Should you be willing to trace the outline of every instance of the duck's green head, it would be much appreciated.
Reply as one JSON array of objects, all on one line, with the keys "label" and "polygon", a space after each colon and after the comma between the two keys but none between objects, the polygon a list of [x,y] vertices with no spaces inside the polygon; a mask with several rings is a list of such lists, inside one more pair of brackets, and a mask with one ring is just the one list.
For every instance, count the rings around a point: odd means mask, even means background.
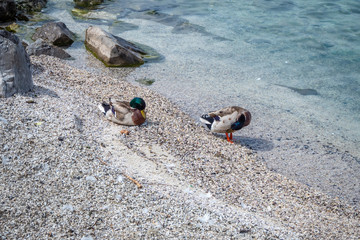
[{"label": "duck's green head", "polygon": [[133,108],[135,108],[141,111],[142,110],[144,110],[146,106],[145,102],[142,98],[136,97],[132,99],[130,103],[130,106]]},{"label": "duck's green head", "polygon": [[142,115],[144,119],[146,119],[146,115],[144,111],[144,110],[146,106],[145,102],[142,98],[136,97],[132,99],[130,103],[130,106],[133,108],[140,110]]}]

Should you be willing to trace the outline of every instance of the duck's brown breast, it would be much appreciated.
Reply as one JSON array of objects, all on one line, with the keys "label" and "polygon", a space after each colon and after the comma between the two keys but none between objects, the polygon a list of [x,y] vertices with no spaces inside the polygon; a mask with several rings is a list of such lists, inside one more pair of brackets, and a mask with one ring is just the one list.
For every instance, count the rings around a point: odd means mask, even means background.
[{"label": "duck's brown breast", "polygon": [[140,125],[145,122],[145,119],[142,115],[140,110],[137,109],[133,112],[132,119],[135,125]]},{"label": "duck's brown breast", "polygon": [[245,119],[244,126],[248,126],[250,124],[251,120],[251,114],[247,109],[243,114],[245,115]]}]

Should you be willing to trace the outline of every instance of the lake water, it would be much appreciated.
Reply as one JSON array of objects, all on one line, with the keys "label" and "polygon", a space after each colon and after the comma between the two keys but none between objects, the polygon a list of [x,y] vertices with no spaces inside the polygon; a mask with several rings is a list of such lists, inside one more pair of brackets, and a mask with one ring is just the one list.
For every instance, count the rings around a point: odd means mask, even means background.
[{"label": "lake water", "polygon": [[[90,57],[83,47],[84,31],[90,25],[97,25],[117,36],[151,47],[163,57],[159,60],[148,62],[133,71],[127,80],[135,84],[144,79],[155,81],[149,87],[167,97],[196,119],[202,114],[225,106],[236,105],[249,109],[253,116],[251,124],[234,135],[236,141],[254,150],[270,169],[358,205],[360,200],[360,47],[360,2],[356,0],[331,1],[321,0],[307,1],[293,0],[213,1],[209,0],[187,1],[164,0],[160,1],[138,0],[124,1],[117,0],[106,1],[96,9],[79,17],[74,15],[72,0],[49,0],[41,16],[66,23],[69,29],[77,34],[79,40],[67,51],[77,59],[72,63],[81,66],[87,65]],[[43,21],[36,23],[27,23],[33,28],[42,25]],[[228,144],[224,142],[219,139],[219,144]]]}]

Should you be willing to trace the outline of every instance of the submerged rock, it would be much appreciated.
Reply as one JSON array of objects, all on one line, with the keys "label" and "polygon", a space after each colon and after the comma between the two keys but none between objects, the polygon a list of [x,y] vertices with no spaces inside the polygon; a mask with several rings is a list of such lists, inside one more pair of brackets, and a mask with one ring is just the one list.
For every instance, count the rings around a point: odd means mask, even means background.
[{"label": "submerged rock", "polygon": [[157,22],[165,25],[173,27],[172,33],[179,34],[199,33],[205,36],[209,36],[215,39],[222,41],[230,41],[232,40],[227,38],[216,35],[209,32],[202,26],[194,24],[183,18],[177,15],[173,15],[165,13],[160,12],[157,10],[139,10],[131,13],[126,17],[144,19]]},{"label": "submerged rock", "polygon": [[74,42],[73,37],[74,39],[74,35],[67,27],[63,22],[51,22],[43,25],[42,27],[38,28],[32,38],[34,40],[36,40],[40,38],[56,46],[69,46]]},{"label": "submerged rock", "polygon": [[154,79],[142,78],[143,79],[138,79],[134,81],[141,83],[139,84],[142,84],[148,86],[152,85],[155,81]]},{"label": "submerged rock", "polygon": [[85,44],[88,50],[89,50],[106,65],[114,67],[135,66],[142,65],[144,62],[141,55],[146,54],[144,51],[133,44],[119,37],[117,37],[105,31],[98,27],[90,26],[86,31],[85,40]]},{"label": "submerged rock", "polygon": [[117,21],[117,15],[104,11],[92,11],[86,8],[87,9],[79,8],[75,8],[71,10],[71,12],[74,16],[79,18],[82,19],[101,19],[108,20]]},{"label": "submerged rock", "polygon": [[17,36],[7,31],[0,30],[0,97],[9,97],[18,92],[26,92],[32,89],[33,83],[31,71],[30,66],[31,66],[29,58],[21,42]]},{"label": "submerged rock", "polygon": [[23,12],[26,13],[31,13],[37,11],[41,11],[41,9],[45,7],[47,3],[47,0],[20,0],[22,1],[17,0],[16,2],[18,10]]},{"label": "submerged rock", "polygon": [[71,57],[66,51],[59,47],[50,45],[48,43],[41,39],[37,39],[34,43],[32,43],[28,46],[27,46],[26,50],[29,55],[29,56],[34,55],[38,56],[42,54],[45,55],[53,56],[62,59],[66,59]]},{"label": "submerged rock", "polygon": [[10,32],[14,32],[13,33],[17,32],[17,30],[21,27],[16,23],[15,22],[5,27],[6,30]]},{"label": "submerged rock", "polygon": [[103,0],[74,0],[74,2],[77,8],[78,7],[92,7],[100,4],[103,3]]}]

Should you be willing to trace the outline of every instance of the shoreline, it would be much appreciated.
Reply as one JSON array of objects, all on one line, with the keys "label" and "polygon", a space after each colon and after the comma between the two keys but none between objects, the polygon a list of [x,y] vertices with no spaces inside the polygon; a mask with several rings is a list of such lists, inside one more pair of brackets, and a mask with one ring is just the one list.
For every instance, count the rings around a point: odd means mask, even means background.
[{"label": "shoreline", "polygon": [[[126,81],[139,86],[135,81],[150,78],[156,81],[149,88],[166,97],[194,119],[210,109],[216,109],[228,105],[240,105],[250,110],[254,117],[252,124],[235,135],[238,141],[254,151],[267,166],[274,171],[346,201],[359,209],[360,203],[360,156],[357,147],[358,125],[356,108],[344,108],[343,102],[349,102],[347,106],[351,106],[356,94],[339,98],[337,86],[343,80],[332,82],[333,74],[328,75],[317,68],[312,69],[312,65],[317,66],[317,61],[307,66],[296,61],[297,57],[288,52],[281,57],[264,57],[262,50],[272,49],[276,39],[268,39],[271,44],[253,39],[258,34],[233,35],[230,26],[208,24],[213,18],[206,19],[197,15],[184,15],[189,23],[205,27],[204,29],[219,36],[229,36],[237,48],[229,47],[227,42],[194,32],[174,34],[175,26],[164,26],[155,15],[150,18],[142,16],[141,12],[153,4],[147,5],[135,14],[130,10],[130,15],[120,16],[118,12],[113,12],[111,7],[119,4],[114,2],[109,5],[105,4],[101,11],[90,11],[96,15],[94,19],[80,20],[72,15],[72,7],[54,5],[50,8],[44,9],[43,13],[52,19],[62,21],[81,38],[66,49],[74,59],[70,64],[90,66],[110,74],[115,71],[101,67],[102,63],[96,59],[88,63],[88,54],[83,44],[85,30],[89,25],[97,25],[114,34],[139,43],[151,43],[151,48],[160,50],[162,56],[166,56],[160,64],[147,64],[133,72],[129,68]],[[303,96],[286,87],[280,87],[276,84],[316,89],[320,95]],[[168,14],[178,20],[185,20],[180,16]],[[40,26],[41,22],[30,26],[30,30]],[[216,83],[223,81],[220,92]],[[132,28],[121,30],[121,24]],[[215,8],[215,12],[220,13],[223,11]],[[131,8],[136,3],[128,3]],[[164,12],[160,10],[160,19]],[[177,8],[170,7],[170,12]],[[304,52],[303,58],[309,56]],[[123,75],[122,68],[118,74]],[[88,70],[89,66],[81,66]],[[312,70],[310,75],[308,69]]]},{"label": "shoreline", "polygon": [[[322,238],[355,239],[360,236],[358,221],[359,211],[352,206],[269,170],[250,150],[238,144],[229,145],[224,139],[213,135],[165,98],[150,90],[105,75],[91,73],[71,67],[68,62],[48,57],[31,57],[34,68],[34,92],[0,100],[7,114],[1,124],[4,156],[2,160],[1,188],[4,194],[2,207],[1,230],[5,238],[21,238],[27,234],[36,237],[43,236],[32,229],[32,225],[41,226],[41,234],[52,232],[56,238],[91,236],[95,238],[126,237],[140,238],[163,237],[226,238],[230,237],[281,238],[289,239],[306,238]],[[140,94],[147,103],[148,122],[140,127],[127,127],[115,125],[103,119],[96,106],[104,98],[111,95],[118,95],[125,99]],[[125,175],[137,180],[144,188],[138,189]],[[121,129],[128,129],[131,133],[127,136],[119,134]],[[35,104],[26,103],[27,100],[34,100]],[[19,230],[11,232],[17,226]]]},{"label": "shoreline", "polygon": [[[263,102],[255,102],[242,105],[248,107],[252,113],[253,117],[252,123],[246,128],[234,133],[234,137],[238,143],[252,150],[266,166],[273,171],[325,193],[345,201],[359,209],[360,199],[360,171],[359,158],[351,152],[342,144],[336,144],[335,138],[329,138],[330,133],[318,125],[300,123],[305,121],[292,114],[289,115],[288,110],[280,108],[269,111]],[[181,110],[189,115],[197,123],[198,117],[209,109],[223,108],[222,102],[228,102],[227,98],[220,99],[218,107],[205,107],[208,103],[188,104],[197,99],[191,98],[187,101],[177,93],[174,98],[171,94],[175,91],[166,92],[165,82],[160,84],[160,88],[156,86],[157,82],[147,87],[136,81],[145,76],[150,76],[157,79],[162,77],[158,75],[158,69],[161,64],[157,64],[134,70],[128,69],[106,68],[94,57],[87,52],[81,59],[81,68],[101,74],[108,74],[116,78],[126,71],[126,81],[138,87],[144,87],[157,93],[171,101]],[[256,95],[252,97],[245,97],[247,103],[252,99],[256,99]],[[270,119],[277,118],[281,116],[277,121],[266,121]],[[238,103],[230,101],[229,105]],[[280,123],[281,119],[286,122]],[[165,68],[170,67],[165,64]],[[271,104],[270,108],[275,107]],[[180,88],[181,84],[176,86]]]},{"label": "shoreline", "polygon": [[[360,201],[360,174],[359,155],[356,151],[356,140],[345,137],[332,133],[330,129],[337,129],[336,124],[332,122],[332,117],[336,119],[339,113],[333,114],[336,116],[328,116],[328,123],[322,121],[326,118],[316,119],[322,112],[317,110],[317,115],[313,114],[316,109],[309,109],[304,107],[312,101],[314,105],[318,105],[323,99],[318,96],[292,96],[295,100],[286,104],[277,105],[281,97],[285,97],[283,91],[273,101],[277,91],[270,82],[263,85],[258,83],[253,85],[244,87],[248,92],[244,91],[243,95],[225,95],[216,93],[216,83],[209,86],[201,87],[195,84],[203,83],[203,79],[199,75],[191,77],[191,73],[195,71],[193,66],[189,66],[188,75],[183,74],[170,69],[172,68],[188,66],[181,64],[177,65],[173,59],[164,63],[141,68],[131,73],[127,80],[134,84],[136,80],[150,76],[159,81],[148,87],[166,97],[175,103],[184,111],[197,120],[200,115],[211,109],[218,109],[227,105],[237,105],[245,107],[251,112],[253,117],[252,122],[247,128],[243,129],[235,134],[236,141],[253,150],[270,169],[309,186],[316,187],[330,195],[338,197],[349,202],[353,205],[359,207]],[[193,80],[195,87],[191,91],[189,86],[182,88],[182,84],[188,85]],[[167,69],[167,77],[164,76],[162,69]],[[170,81],[173,72],[176,77],[174,81]],[[230,88],[226,91],[219,92],[232,92]],[[164,55],[170,55],[169,51]],[[166,82],[170,84],[168,88]],[[246,79],[249,77],[240,77]]]}]

